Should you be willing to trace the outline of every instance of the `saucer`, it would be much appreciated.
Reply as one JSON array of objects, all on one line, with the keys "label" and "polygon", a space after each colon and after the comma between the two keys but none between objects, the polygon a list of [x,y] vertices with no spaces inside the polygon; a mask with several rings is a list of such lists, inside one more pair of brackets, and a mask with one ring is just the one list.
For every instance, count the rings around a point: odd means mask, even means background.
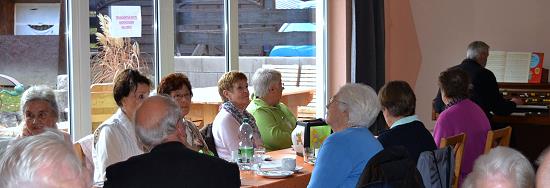
[{"label": "saucer", "polygon": [[271,170],[267,171],[257,171],[256,174],[267,178],[273,178],[277,179],[280,178],[284,178],[290,176],[295,173],[293,171],[277,170]]}]

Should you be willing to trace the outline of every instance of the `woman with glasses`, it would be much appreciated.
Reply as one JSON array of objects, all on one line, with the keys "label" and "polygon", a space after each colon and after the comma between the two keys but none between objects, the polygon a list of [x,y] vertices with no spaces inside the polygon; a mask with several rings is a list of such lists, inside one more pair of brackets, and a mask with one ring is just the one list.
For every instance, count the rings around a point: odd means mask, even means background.
[{"label": "woman with glasses", "polygon": [[[186,116],[190,111],[191,101],[193,94],[191,85],[189,80],[187,76],[181,73],[172,73],[162,79],[157,90],[157,94],[164,94],[172,97],[176,102],[180,108],[182,112],[182,117]],[[204,153],[209,153],[208,147],[204,139],[195,124],[190,121],[183,119],[182,122],[186,128],[187,141],[186,146],[190,149],[196,151],[200,151]]]},{"label": "woman with glasses", "polygon": [[252,83],[254,87],[254,96],[250,105],[246,108],[255,118],[265,147],[267,151],[271,151],[290,148],[292,144],[291,137],[292,132],[296,126],[296,118],[285,104],[280,102],[282,96],[283,86],[281,78],[281,73],[273,69],[268,69],[260,68],[255,73],[253,77]]},{"label": "woman with glasses", "polygon": [[[59,112],[58,107],[53,90],[47,86],[43,85],[33,86],[26,90],[23,94],[21,98],[20,105],[21,112],[23,119],[22,129],[19,137],[23,137],[35,135],[42,133],[49,128],[53,129],[57,129],[57,124]],[[71,144],[70,134],[63,132],[66,141]]]},{"label": "woman with glasses", "polygon": [[320,149],[308,187],[312,188],[321,187],[355,187],[363,170],[370,159],[377,153],[383,149],[381,145],[368,129],[375,121],[380,111],[380,103],[374,90],[368,86],[361,84],[346,84],[333,96],[327,106],[328,110],[326,121],[331,127],[334,133],[327,137]]},{"label": "woman with glasses", "polygon": [[129,158],[143,153],[141,146],[136,138],[135,129],[132,119],[138,106],[142,103],[144,99],[148,97],[150,92],[151,81],[137,70],[127,69],[117,75],[114,82],[113,93],[115,102],[119,108],[112,116],[101,124],[94,132],[94,142],[92,154],[94,165],[94,186],[102,187],[105,180],[106,182],[105,173],[106,168],[112,164],[126,160]]},{"label": "woman with glasses", "polygon": [[232,71],[224,74],[218,81],[218,90],[219,94],[224,101],[219,112],[214,119],[212,127],[212,132],[219,157],[228,161],[232,160],[232,151],[238,151],[239,143],[239,130],[244,118],[248,118],[248,119],[253,131],[253,145],[257,148],[263,147],[263,142],[254,117],[246,109],[250,102],[248,87],[248,81],[246,75],[240,72]]}]

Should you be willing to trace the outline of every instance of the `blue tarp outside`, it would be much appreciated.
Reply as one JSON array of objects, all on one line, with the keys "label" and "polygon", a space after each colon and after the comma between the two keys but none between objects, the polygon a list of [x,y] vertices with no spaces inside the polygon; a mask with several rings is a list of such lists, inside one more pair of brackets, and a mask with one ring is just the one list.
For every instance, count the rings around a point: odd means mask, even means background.
[{"label": "blue tarp outside", "polygon": [[298,46],[292,45],[278,45],[274,46],[269,55],[269,56],[284,57],[315,57],[315,53],[316,49],[314,45],[302,45]]}]

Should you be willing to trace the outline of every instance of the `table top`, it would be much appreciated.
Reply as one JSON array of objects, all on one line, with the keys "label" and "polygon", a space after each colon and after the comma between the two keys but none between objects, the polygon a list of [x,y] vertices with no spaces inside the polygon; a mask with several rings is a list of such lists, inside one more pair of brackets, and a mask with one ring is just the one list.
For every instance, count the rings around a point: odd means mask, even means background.
[{"label": "table top", "polygon": [[[193,88],[192,90],[194,95],[192,98],[192,102],[194,103],[211,104],[221,104],[222,100],[220,96],[219,97],[218,87],[205,87],[203,88]],[[309,87],[285,87],[282,94],[284,96],[297,94],[304,93],[313,93],[315,90],[315,88]],[[254,91],[253,87],[249,87],[249,92],[251,95]]]},{"label": "table top", "polygon": [[304,163],[303,157],[295,155],[295,151],[290,148],[286,149],[269,152],[267,154],[271,156],[273,160],[278,160],[287,157],[296,158],[296,166],[301,166],[304,168],[299,172],[294,174],[286,178],[278,179],[271,179],[267,178],[257,175],[252,171],[241,171],[241,187],[260,187],[264,188],[275,187],[297,187],[295,188],[303,187],[307,187],[314,166],[310,164]]}]

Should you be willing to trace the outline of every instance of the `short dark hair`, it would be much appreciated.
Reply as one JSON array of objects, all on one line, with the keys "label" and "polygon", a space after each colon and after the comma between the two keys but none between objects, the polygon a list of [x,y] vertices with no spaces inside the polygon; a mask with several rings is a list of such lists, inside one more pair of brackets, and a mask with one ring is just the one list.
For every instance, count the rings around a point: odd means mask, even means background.
[{"label": "short dark hair", "polygon": [[416,100],[415,94],[410,86],[407,82],[403,81],[390,81],[382,87],[380,91],[378,96],[382,107],[387,109],[390,115],[395,117],[404,116],[410,116],[415,114]]},{"label": "short dark hair", "polygon": [[115,102],[116,102],[119,107],[122,107],[122,100],[123,98],[128,96],[131,90],[135,91],[136,89],[137,91],[138,84],[145,84],[149,86],[151,86],[151,82],[148,78],[143,75],[138,71],[133,69],[126,69],[118,74],[114,82],[113,93]]},{"label": "short dark hair", "polygon": [[440,73],[439,79],[439,86],[441,90],[447,98],[455,99],[453,98],[467,98],[469,89],[470,79],[465,71],[458,67],[454,67]]},{"label": "short dark hair", "polygon": [[185,86],[189,91],[191,96],[193,96],[191,83],[186,75],[182,73],[172,73],[162,79],[158,87],[157,92],[159,94],[163,94],[170,95],[171,92],[177,90],[181,89]]}]

